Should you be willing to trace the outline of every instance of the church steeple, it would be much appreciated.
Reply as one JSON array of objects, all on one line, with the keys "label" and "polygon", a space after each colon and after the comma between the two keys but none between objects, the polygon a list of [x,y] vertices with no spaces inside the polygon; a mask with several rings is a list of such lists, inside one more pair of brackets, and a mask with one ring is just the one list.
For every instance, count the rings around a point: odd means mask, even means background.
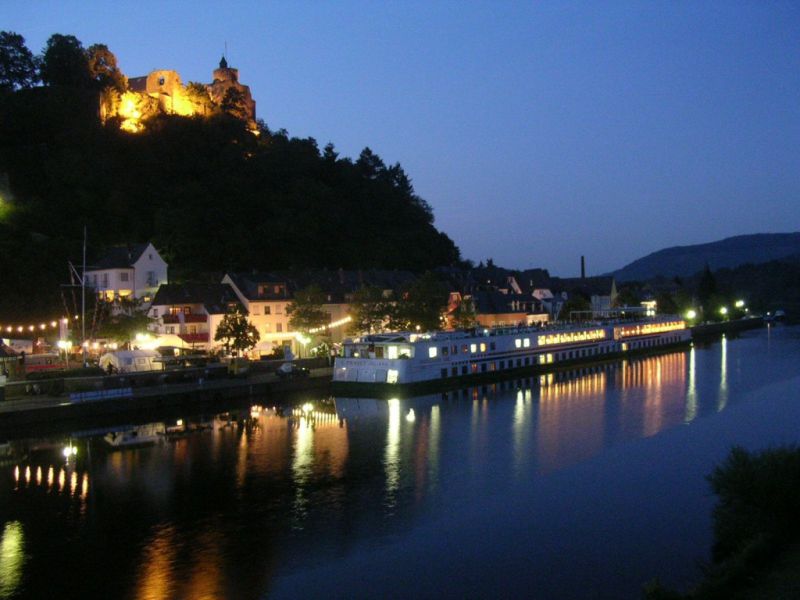
[{"label": "church steeple", "polygon": [[220,61],[219,66],[220,69],[224,69],[228,68],[228,65],[225,56],[223,55]]}]

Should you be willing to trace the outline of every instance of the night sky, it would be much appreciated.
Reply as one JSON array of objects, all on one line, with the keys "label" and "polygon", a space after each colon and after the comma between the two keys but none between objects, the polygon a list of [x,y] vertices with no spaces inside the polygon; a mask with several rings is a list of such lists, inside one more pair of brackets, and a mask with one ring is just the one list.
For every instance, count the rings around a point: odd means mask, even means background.
[{"label": "night sky", "polygon": [[663,247],[707,242],[744,233],[800,230],[800,4],[796,2],[567,2],[235,2],[2,2],[1,29],[22,33],[32,51],[39,53],[51,33],[73,34],[85,44],[107,43],[127,76],[143,75],[156,68],[178,70],[183,80],[208,82],[227,44],[228,63],[240,70],[240,80],[251,87],[259,115],[272,129],[285,128],[292,136],[316,138],[321,147],[331,140],[342,155],[354,157],[368,145],[388,163],[400,162],[413,179],[416,191],[434,207],[437,226],[453,237],[466,259],[487,259],[512,268],[543,267],[558,275],[577,275],[580,255],[586,255],[589,275],[609,271]]}]

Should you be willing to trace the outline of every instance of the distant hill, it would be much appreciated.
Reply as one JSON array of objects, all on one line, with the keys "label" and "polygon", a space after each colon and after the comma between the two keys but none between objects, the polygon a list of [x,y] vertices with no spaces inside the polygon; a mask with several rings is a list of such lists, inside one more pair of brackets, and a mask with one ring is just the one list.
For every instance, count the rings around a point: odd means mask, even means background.
[{"label": "distant hill", "polygon": [[664,249],[643,257],[612,273],[618,281],[647,280],[658,276],[671,277],[677,276],[686,277],[701,271],[707,263],[713,271],[723,268],[732,269],[744,264],[760,264],[794,255],[800,254],[800,232],[773,234],[757,234],[737,236],[710,243],[687,246],[678,246]]}]

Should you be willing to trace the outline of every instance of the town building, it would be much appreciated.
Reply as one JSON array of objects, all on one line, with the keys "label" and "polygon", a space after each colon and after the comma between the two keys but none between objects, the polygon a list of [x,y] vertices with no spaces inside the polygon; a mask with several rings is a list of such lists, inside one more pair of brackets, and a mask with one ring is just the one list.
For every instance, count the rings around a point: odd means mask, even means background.
[{"label": "town building", "polygon": [[230,285],[217,283],[185,283],[181,284],[167,284],[160,286],[148,311],[148,316],[153,320],[150,330],[162,336],[176,336],[181,340],[181,345],[208,350],[219,344],[214,339],[218,326],[226,314],[238,306],[242,305]]},{"label": "town building", "polygon": [[93,288],[99,299],[109,302],[115,302],[125,299],[141,300],[145,305],[150,303],[159,286],[168,282],[168,266],[152,243],[118,246],[110,247],[96,263],[85,271],[86,286]]}]

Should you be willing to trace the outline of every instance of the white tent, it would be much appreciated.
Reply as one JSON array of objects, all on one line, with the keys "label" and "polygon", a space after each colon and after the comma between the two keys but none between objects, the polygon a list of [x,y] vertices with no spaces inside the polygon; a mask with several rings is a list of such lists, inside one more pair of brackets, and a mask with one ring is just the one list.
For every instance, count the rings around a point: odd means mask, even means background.
[{"label": "white tent", "polygon": [[160,358],[160,354],[154,350],[125,350],[106,353],[99,358],[99,366],[108,372],[109,363],[116,372],[124,373],[129,372],[139,372],[157,370],[163,369],[162,363],[154,359]]}]

